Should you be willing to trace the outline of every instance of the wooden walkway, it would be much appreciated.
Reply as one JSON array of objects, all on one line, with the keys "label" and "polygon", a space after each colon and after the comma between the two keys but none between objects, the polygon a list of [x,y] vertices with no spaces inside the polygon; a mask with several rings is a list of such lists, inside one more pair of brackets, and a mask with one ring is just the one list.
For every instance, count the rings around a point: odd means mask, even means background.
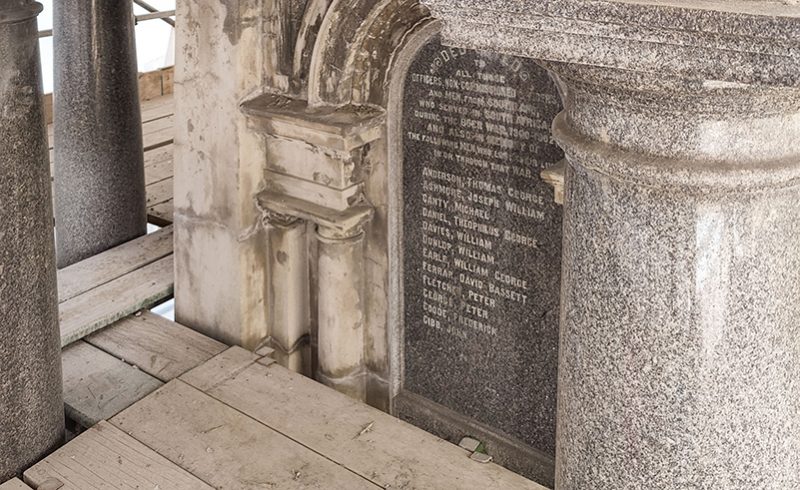
[{"label": "wooden walkway", "polygon": [[[472,461],[469,452],[275,364],[271,358],[235,347],[226,349],[195,368],[173,378],[189,364],[223,347],[196,336],[183,339],[152,326],[140,333],[133,324],[119,325],[104,339],[88,340],[102,346],[111,359],[123,358],[152,378],[151,384],[159,384],[155,391],[107,421],[101,421],[25,473],[25,482],[35,487],[55,478],[65,489],[126,488],[194,489],[213,488],[238,489],[520,489],[543,490],[543,488],[497,465]],[[157,333],[161,339],[128,343],[131,334],[145,338]],[[193,354],[192,361],[179,353],[185,349]],[[172,331],[192,332],[172,323]],[[170,352],[166,354],[164,338],[169,338]]]},{"label": "wooden walkway", "polygon": [[[172,222],[173,208],[173,172],[174,102],[173,95],[169,94],[142,102],[143,139],[144,149],[146,190],[149,222],[164,227]],[[48,134],[50,149],[50,159],[53,163],[53,128],[51,123],[48,128]]]},{"label": "wooden walkway", "polygon": [[166,96],[143,103],[148,209],[150,221],[166,227],[58,272],[65,405],[69,429],[78,436],[24,473],[24,483],[17,479],[0,485],[0,490],[49,489],[79,490],[100,489],[471,489],[545,489],[495,464],[473,461],[470,452],[275,364],[268,349],[252,352],[229,346],[146,311],[173,294],[172,175],[172,128],[174,124],[172,97]]}]

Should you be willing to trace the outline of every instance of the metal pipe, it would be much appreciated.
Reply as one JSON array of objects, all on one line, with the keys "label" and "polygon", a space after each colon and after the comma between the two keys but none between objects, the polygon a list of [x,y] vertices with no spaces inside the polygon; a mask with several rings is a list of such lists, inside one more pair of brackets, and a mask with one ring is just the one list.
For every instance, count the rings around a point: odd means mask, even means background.
[{"label": "metal pipe", "polygon": [[[157,11],[146,14],[135,16],[136,23],[151,20],[160,19],[168,23],[170,26],[175,27],[175,22],[170,17],[176,16],[176,10],[169,10],[165,11]],[[45,30],[38,31],[38,37],[41,38],[50,37],[54,34],[52,29]],[[140,4],[140,0],[134,0],[134,2],[146,9],[148,8]]]},{"label": "metal pipe", "polygon": [[[159,12],[159,10],[143,0],[133,0],[133,2],[146,10],[151,13]],[[175,23],[172,19],[166,18],[161,19],[173,27],[175,27]]]},{"label": "metal pipe", "polygon": [[[175,16],[176,12],[175,10],[169,10],[167,11],[155,12],[153,13],[138,15],[135,17],[136,23],[149,20],[158,19],[166,20],[170,17]],[[174,26],[174,22],[172,25]]]}]

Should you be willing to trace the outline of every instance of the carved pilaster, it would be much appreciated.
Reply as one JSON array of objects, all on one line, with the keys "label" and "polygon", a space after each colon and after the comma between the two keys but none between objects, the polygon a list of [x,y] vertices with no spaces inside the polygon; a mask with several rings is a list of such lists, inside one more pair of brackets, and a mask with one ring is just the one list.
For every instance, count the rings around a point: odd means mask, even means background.
[{"label": "carved pilaster", "polygon": [[[272,230],[269,239],[294,244],[284,249],[297,261],[307,250],[304,231],[301,246],[300,231],[294,231],[298,221],[316,224],[318,284],[308,285],[308,269],[303,270],[305,287],[316,288],[318,368],[315,374],[319,380],[357,399],[365,400],[364,329],[364,227],[373,216],[373,208],[363,200],[363,181],[370,169],[365,157],[369,143],[380,137],[383,131],[383,112],[370,107],[351,106],[335,108],[312,108],[304,101],[266,94],[244,103],[242,109],[249,116],[252,128],[267,135],[269,154],[267,176],[269,187],[256,198],[270,229],[284,229],[279,239]],[[294,275],[301,267],[276,262],[281,258],[271,252],[271,280],[275,290],[286,285],[287,269],[292,268]],[[286,316],[283,305],[276,304],[281,294],[276,292],[270,302],[274,318]],[[290,338],[281,343],[273,333],[275,350],[288,349]],[[299,276],[289,283],[293,289]],[[273,249],[283,249],[275,242]]]}]

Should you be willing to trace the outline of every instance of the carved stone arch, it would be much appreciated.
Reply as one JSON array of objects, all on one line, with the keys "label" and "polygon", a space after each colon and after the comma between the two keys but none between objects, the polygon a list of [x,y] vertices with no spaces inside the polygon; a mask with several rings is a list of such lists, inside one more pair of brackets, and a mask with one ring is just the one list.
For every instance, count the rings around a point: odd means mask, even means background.
[{"label": "carved stone arch", "polygon": [[309,70],[308,97],[310,105],[329,105],[366,104],[384,106],[387,102],[388,77],[394,54],[408,35],[421,25],[432,21],[428,9],[420,4],[419,0],[334,0],[327,12],[317,36]]},{"label": "carved stone arch", "polygon": [[298,34],[293,55],[293,68],[292,77],[293,83],[298,90],[305,97],[305,92],[307,88],[311,59],[316,41],[326,14],[331,4],[331,0],[308,0]]}]

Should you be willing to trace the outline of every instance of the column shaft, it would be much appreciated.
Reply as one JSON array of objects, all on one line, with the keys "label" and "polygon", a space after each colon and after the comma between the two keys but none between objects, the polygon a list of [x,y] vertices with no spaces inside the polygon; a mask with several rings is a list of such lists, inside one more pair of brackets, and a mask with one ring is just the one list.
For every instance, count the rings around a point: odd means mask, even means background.
[{"label": "column shaft", "polygon": [[[676,489],[691,488],[797,488],[800,474],[800,190],[800,98],[797,91],[736,86],[709,88],[664,78],[646,83],[633,79],[631,86],[659,87],[659,93],[617,89],[627,81],[616,79],[614,88],[572,78],[566,112],[554,123],[554,134],[567,153],[568,167],[564,224],[562,322],[559,371],[556,487],[560,490],[596,488]],[[591,69],[579,68],[580,74],[594,80]],[[567,79],[578,74],[562,67]]]},{"label": "column shaft", "polygon": [[0,483],[30,466],[62,442],[64,430],[62,388],[51,189],[46,132],[44,118],[36,17],[41,10],[41,5],[29,0],[13,0],[0,3],[0,157],[0,313],[0,413],[3,419],[0,425]]},{"label": "column shaft", "polygon": [[305,221],[297,219],[282,220],[273,219],[268,222],[269,258],[269,289],[270,333],[276,359],[282,366],[311,377],[309,294],[308,248]]},{"label": "column shaft", "polygon": [[54,118],[55,189],[58,267],[65,267],[146,233],[146,204],[144,180],[142,136],[134,30],[131,3],[112,0],[60,0],[54,3],[55,83]]},{"label": "column shaft", "polygon": [[360,228],[352,234],[341,235],[319,226],[317,233],[319,242],[318,289],[318,379],[327,385],[356,399],[364,400],[366,395],[364,356],[364,233]]}]

